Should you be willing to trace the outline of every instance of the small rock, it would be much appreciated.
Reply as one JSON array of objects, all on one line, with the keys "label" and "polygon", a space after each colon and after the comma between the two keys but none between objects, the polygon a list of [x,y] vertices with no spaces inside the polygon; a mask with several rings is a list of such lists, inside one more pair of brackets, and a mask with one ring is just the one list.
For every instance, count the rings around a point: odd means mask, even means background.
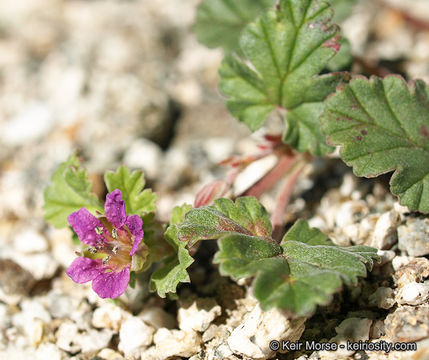
[{"label": "small rock", "polygon": [[76,343],[78,332],[78,326],[73,322],[65,322],[60,325],[57,331],[56,335],[57,341],[56,343],[59,348],[65,351],[72,352],[77,352],[82,348]]},{"label": "small rock", "polygon": [[377,339],[385,335],[385,330],[384,321],[382,320],[377,320],[373,322],[373,323],[370,330],[370,339]]},{"label": "small rock", "polygon": [[213,163],[218,163],[230,156],[231,156],[233,152],[234,146],[233,140],[225,137],[226,138],[210,138],[204,141],[203,146],[208,156],[209,160]]},{"label": "small rock", "polygon": [[429,254],[429,218],[419,219],[421,218],[408,218],[406,224],[399,227],[398,230],[398,239],[399,249],[407,252],[411,256],[423,256]]},{"label": "small rock", "polygon": [[124,164],[132,168],[143,169],[146,176],[153,179],[158,177],[160,169],[160,165],[162,160],[162,152],[159,146],[153,142],[149,140],[145,139],[136,139],[130,146],[126,152],[123,158]]},{"label": "small rock", "polygon": [[25,144],[32,141],[38,140],[48,133],[52,126],[54,121],[51,111],[45,105],[35,103],[30,105],[19,114],[5,123],[1,132],[0,135],[1,142],[8,146],[17,146]]},{"label": "small rock", "polygon": [[155,333],[154,338],[156,353],[159,358],[164,359],[174,356],[189,357],[199,352],[201,339],[200,335],[194,331],[172,330],[161,328]]},{"label": "small rock", "polygon": [[429,275],[429,259],[423,258],[418,258],[412,259],[405,265],[397,269],[393,276],[394,280],[398,287],[400,289],[407,284],[414,282],[422,283]]},{"label": "small rock", "polygon": [[38,332],[43,331],[44,324],[49,324],[51,320],[51,316],[40,302],[36,299],[26,299],[21,302],[21,312],[16,313],[12,318],[12,322],[14,326],[18,327],[24,330],[24,331],[30,339],[34,339],[37,343]]},{"label": "small rock", "polygon": [[380,216],[376,224],[372,237],[371,242],[369,245],[378,249],[389,249],[392,245],[396,243],[397,239],[397,234],[396,229],[399,218],[398,214],[394,211],[386,212]]},{"label": "small rock", "polygon": [[36,347],[42,342],[44,331],[44,323],[41,319],[35,318],[31,323],[30,328],[25,330],[28,332],[31,343],[34,347]]},{"label": "small rock", "polygon": [[38,360],[61,360],[64,358],[62,353],[61,351],[55,344],[51,343],[42,343],[37,349],[35,355],[35,359]]},{"label": "small rock", "polygon": [[134,316],[127,319],[122,325],[120,329],[119,337],[120,341],[119,342],[118,349],[124,353],[126,357],[136,352],[136,350],[140,350],[148,346],[152,343],[153,335],[155,330],[151,327],[147,325],[139,318]]},{"label": "small rock", "polygon": [[388,309],[392,307],[395,303],[394,297],[394,293],[393,289],[385,287],[379,287],[374,293],[369,296],[369,304],[372,306],[376,306],[383,309]]},{"label": "small rock", "polygon": [[95,310],[92,319],[92,325],[97,328],[104,328],[111,329],[115,331],[119,331],[122,323],[131,315],[120,308],[120,307],[110,303],[104,303],[103,305]]},{"label": "small rock", "polygon": [[354,223],[358,220],[364,217],[369,211],[369,210],[365,202],[361,200],[350,200],[352,201],[347,201],[342,204],[339,208],[335,217],[335,224],[339,227],[343,227]]},{"label": "small rock", "polygon": [[171,329],[176,327],[176,321],[174,317],[159,307],[155,307],[151,306],[143,310],[138,316],[140,318],[145,322],[157,330],[158,329],[163,327]]},{"label": "small rock", "polygon": [[192,304],[182,304],[178,312],[178,316],[179,328],[183,330],[193,330],[203,332],[208,328],[210,324],[216,317],[220,316],[222,311],[220,306],[216,302],[213,298],[201,298],[192,302]]},{"label": "small rock", "polygon": [[38,253],[36,254],[31,254],[21,255],[17,257],[16,262],[32,274],[36,280],[49,279],[53,277],[59,267],[59,263],[49,254],[45,253]]},{"label": "small rock", "polygon": [[17,304],[23,295],[27,295],[32,288],[35,282],[35,280],[31,273],[10,259],[0,259],[0,300],[1,300],[9,304]]},{"label": "small rock", "polygon": [[115,351],[111,349],[107,348],[105,348],[98,353],[97,356],[104,360],[123,360],[123,359],[122,355]]},{"label": "small rock", "polygon": [[392,259],[392,266],[395,271],[396,271],[402,267],[407,265],[411,260],[413,258],[406,256],[397,256]]},{"label": "small rock", "polygon": [[377,253],[378,256],[380,256],[380,263],[376,265],[381,266],[382,266],[392,261],[395,257],[396,256],[394,251],[388,250],[378,250]]},{"label": "small rock", "polygon": [[412,282],[405,285],[399,290],[396,296],[396,300],[398,304],[419,305],[424,303],[429,300],[429,280],[422,283]]},{"label": "small rock", "polygon": [[75,342],[81,349],[83,353],[99,351],[100,350],[107,347],[112,337],[113,331],[105,329],[99,331],[91,329],[87,332],[78,334],[75,340]]},{"label": "small rock", "polygon": [[421,306],[404,306],[400,307],[386,317],[384,322],[387,336],[393,341],[409,342],[421,340],[429,336],[429,305],[423,305]]},{"label": "small rock", "polygon": [[292,342],[299,339],[304,330],[305,318],[300,318],[289,320],[282,312],[277,309],[273,309],[266,312],[262,311],[258,304],[245,317],[243,322],[233,330],[228,340],[228,344],[230,348],[234,353],[257,359],[264,359],[270,357],[274,352],[270,350],[268,339],[276,339],[280,341],[286,339]]},{"label": "small rock", "polygon": [[350,340],[356,342],[360,340],[364,341],[369,339],[369,335],[370,329],[372,322],[372,320],[363,318],[355,318],[351,317],[353,318],[348,318],[341,322],[335,329],[338,335],[335,338],[339,340]]},{"label": "small rock", "polygon": [[14,245],[15,249],[21,252],[26,253],[42,252],[48,250],[48,245],[47,241],[44,236],[43,236],[37,231],[33,229],[29,228],[17,233],[14,239]]}]

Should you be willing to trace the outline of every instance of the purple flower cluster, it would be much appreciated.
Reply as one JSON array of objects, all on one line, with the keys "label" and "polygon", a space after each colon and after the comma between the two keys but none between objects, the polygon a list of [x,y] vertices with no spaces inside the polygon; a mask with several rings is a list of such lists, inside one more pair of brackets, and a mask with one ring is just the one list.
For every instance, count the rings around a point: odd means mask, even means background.
[{"label": "purple flower cluster", "polygon": [[69,223],[78,236],[81,242],[89,246],[82,257],[76,258],[66,271],[68,276],[77,283],[84,283],[92,280],[92,289],[102,298],[116,298],[124,293],[130,280],[130,270],[133,256],[137,256],[144,248],[142,241],[143,236],[142,221],[138,215],[127,216],[121,191],[117,189],[106,195],[105,210],[105,215],[97,217],[93,215],[84,207],[68,216]]}]

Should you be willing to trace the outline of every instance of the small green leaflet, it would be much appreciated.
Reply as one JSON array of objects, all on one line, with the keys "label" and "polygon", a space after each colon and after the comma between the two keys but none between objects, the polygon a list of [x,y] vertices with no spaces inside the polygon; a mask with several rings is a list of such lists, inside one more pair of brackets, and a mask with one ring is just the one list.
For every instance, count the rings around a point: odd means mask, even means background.
[{"label": "small green leaflet", "polygon": [[191,210],[185,217],[184,221],[177,225],[179,240],[192,243],[206,239],[218,239],[219,250],[214,261],[220,265],[220,272],[236,279],[254,277],[254,293],[262,308],[267,309],[275,306],[289,311],[301,316],[308,315],[314,311],[317,305],[327,304],[334,293],[340,289],[343,283],[350,285],[357,284],[357,277],[363,277],[373,264],[373,260],[378,258],[376,254],[377,250],[366,246],[360,246],[344,248],[336,246],[322,233],[316,229],[311,229],[306,221],[300,219],[285,235],[280,246],[271,237],[271,227],[264,208],[253,197],[242,197],[233,202],[225,199],[218,199],[214,205]]},{"label": "small green leaflet", "polygon": [[111,171],[106,173],[104,178],[109,192],[111,192],[117,189],[121,190],[123,198],[125,202],[127,214],[130,215],[136,214],[140,216],[143,214],[151,212],[156,210],[156,195],[149,189],[143,190],[145,183],[144,177],[142,171],[134,171],[130,173],[130,170],[124,166],[120,166],[116,172]]},{"label": "small green leaflet", "polygon": [[177,233],[178,231],[177,224],[182,221],[185,215],[192,207],[186,204],[174,208],[171,217],[171,222],[165,233],[165,239],[175,251],[174,255],[165,260],[163,265],[152,274],[150,284],[150,290],[157,292],[160,297],[165,297],[167,293],[175,293],[179,283],[184,282],[190,282],[189,276],[186,269],[192,264],[194,260],[189,254],[186,248],[187,243],[178,241]]},{"label": "small green leaflet", "polygon": [[414,84],[408,85],[400,76],[389,76],[383,79],[374,77],[369,80],[362,77],[354,79],[348,85],[339,87],[336,94],[328,98],[326,102],[326,108],[321,119],[324,131],[330,144],[342,146],[341,157],[349,165],[353,167],[354,173],[358,176],[373,177],[395,170],[390,182],[392,193],[400,197],[400,202],[411,210],[429,213],[429,103],[428,90],[424,82],[417,80]]},{"label": "small green leaflet", "polygon": [[198,7],[196,17],[196,21],[193,28],[199,41],[211,48],[217,47],[221,47],[227,50],[239,51],[239,37],[242,30],[249,22],[253,20],[266,9],[274,4],[276,0],[204,0]]},{"label": "small green leaflet", "polygon": [[178,240],[188,243],[190,247],[200,240],[212,239],[216,239],[220,237],[224,234],[237,233],[251,236],[270,237],[272,230],[270,219],[268,214],[263,206],[253,197],[242,197],[237,199],[235,203],[228,199],[216,199],[214,206],[201,207],[190,211],[186,214],[185,219],[178,227]]},{"label": "small green leaflet", "polygon": [[72,213],[83,207],[87,208],[90,212],[95,213],[96,210],[103,211],[103,208],[96,195],[91,192],[92,185],[88,178],[86,170],[80,167],[80,159],[74,154],[61,164],[51,177],[51,184],[44,190],[44,209],[45,213],[44,218],[54,226],[59,228],[68,226],[67,217]]},{"label": "small green leaflet", "polygon": [[[236,118],[245,123],[253,131],[261,127],[270,113],[278,107],[291,111],[304,104],[322,102],[346,76],[342,73],[334,73],[318,76],[319,72],[326,66],[339,49],[338,37],[339,39],[338,27],[330,22],[332,10],[327,3],[317,0],[281,0],[278,5],[250,24],[243,31],[240,42],[244,54],[243,58],[231,53],[224,58],[220,71],[221,80],[220,85],[221,90],[227,97],[227,107]],[[315,108],[291,115],[291,119],[286,115],[285,120],[288,130],[284,138],[285,142],[299,143],[298,137],[303,137],[299,151],[310,150],[316,155],[322,155],[331,149],[325,145],[315,147],[313,143],[324,144],[325,140],[319,130],[320,126],[317,119],[321,108],[315,104]]]}]

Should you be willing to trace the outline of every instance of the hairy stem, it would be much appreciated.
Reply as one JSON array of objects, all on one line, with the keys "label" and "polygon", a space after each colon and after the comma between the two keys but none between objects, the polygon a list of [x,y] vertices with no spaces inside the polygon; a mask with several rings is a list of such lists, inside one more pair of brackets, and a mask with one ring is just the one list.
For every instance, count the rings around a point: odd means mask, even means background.
[{"label": "hairy stem", "polygon": [[243,193],[237,196],[251,196],[258,197],[268,190],[278,182],[280,178],[284,176],[292,167],[296,163],[297,159],[296,154],[284,154],[277,163],[263,178],[258,181]]},{"label": "hairy stem", "polygon": [[280,242],[282,233],[284,217],[285,212],[286,208],[289,203],[293,188],[301,172],[305,166],[308,162],[307,158],[304,157],[295,163],[296,165],[291,173],[287,177],[284,182],[276,198],[276,203],[274,211],[271,217],[271,221],[273,226],[273,238],[279,242]]}]

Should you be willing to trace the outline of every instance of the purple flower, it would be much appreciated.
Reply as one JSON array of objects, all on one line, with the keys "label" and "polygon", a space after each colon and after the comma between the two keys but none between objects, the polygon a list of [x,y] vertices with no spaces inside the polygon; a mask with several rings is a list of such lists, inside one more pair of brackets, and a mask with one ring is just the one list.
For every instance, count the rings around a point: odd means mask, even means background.
[{"label": "purple flower", "polygon": [[84,207],[68,216],[68,221],[82,243],[88,245],[83,256],[76,258],[66,271],[67,275],[77,283],[84,283],[92,280],[92,289],[102,298],[116,298],[124,293],[130,280],[130,270],[139,270],[133,268],[132,264],[143,263],[138,259],[145,255],[145,246],[142,242],[143,235],[142,220],[138,215],[127,216],[121,191],[117,189],[106,196],[105,209],[105,216],[94,216]]}]

